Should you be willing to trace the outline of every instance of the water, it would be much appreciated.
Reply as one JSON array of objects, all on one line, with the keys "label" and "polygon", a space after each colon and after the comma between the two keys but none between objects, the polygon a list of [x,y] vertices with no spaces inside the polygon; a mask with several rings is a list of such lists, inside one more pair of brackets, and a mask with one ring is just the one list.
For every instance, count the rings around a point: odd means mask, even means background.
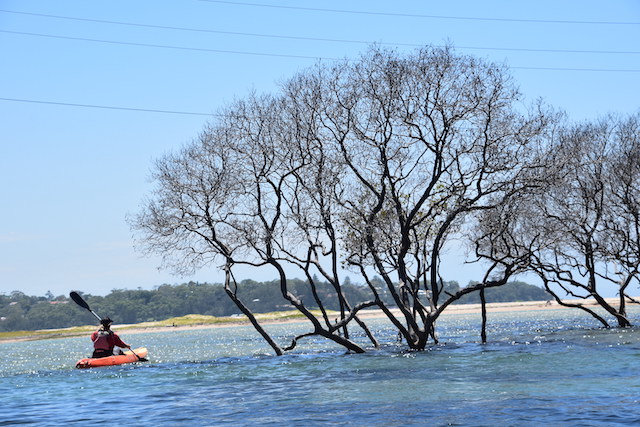
[{"label": "water", "polygon": [[[395,342],[394,330],[382,319],[370,323],[385,346],[362,355],[349,354],[321,339],[303,339],[296,352],[277,358],[251,327],[236,327],[121,334],[126,342],[149,348],[149,363],[77,371],[72,365],[90,351],[89,337],[0,344],[0,425],[88,425],[99,422],[141,426],[310,425],[330,424],[350,426],[468,425],[571,425],[600,426],[640,424],[640,328],[603,330],[587,316],[573,311],[490,313],[489,344],[478,343],[479,315],[448,314],[438,325],[442,343],[422,352],[409,352]],[[305,324],[269,325],[268,329],[284,346],[293,333],[305,331]],[[640,325],[640,309],[633,309],[631,317]]]}]

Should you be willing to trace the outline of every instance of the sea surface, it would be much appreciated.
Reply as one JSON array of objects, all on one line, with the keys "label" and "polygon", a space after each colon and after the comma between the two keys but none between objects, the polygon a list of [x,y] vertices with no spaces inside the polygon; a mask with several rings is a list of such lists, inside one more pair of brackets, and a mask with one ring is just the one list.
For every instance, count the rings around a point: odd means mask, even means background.
[{"label": "sea surface", "polygon": [[[122,339],[136,347],[147,346],[150,362],[78,371],[73,364],[91,352],[89,336],[26,342],[0,343],[0,425],[73,425],[180,426],[324,425],[365,426],[512,426],[533,425],[556,426],[595,426],[640,425],[640,328],[602,329],[592,318],[577,311],[549,310],[489,313],[488,344],[479,343],[480,314],[448,314],[438,324],[441,343],[415,353],[396,341],[396,333],[384,319],[368,321],[384,345],[365,354],[350,354],[320,338],[302,339],[296,351],[278,358],[250,326],[182,330],[121,334]],[[310,330],[306,323],[267,326],[281,344],[286,346],[293,334]],[[640,309],[631,309],[633,323],[640,324]],[[367,343],[363,335],[355,331],[358,342]]]}]

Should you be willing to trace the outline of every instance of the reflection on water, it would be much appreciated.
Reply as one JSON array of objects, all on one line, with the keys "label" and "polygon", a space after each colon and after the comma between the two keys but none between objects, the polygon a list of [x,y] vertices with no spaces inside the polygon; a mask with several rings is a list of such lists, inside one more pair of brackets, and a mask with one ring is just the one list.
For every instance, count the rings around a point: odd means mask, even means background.
[{"label": "reflection on water", "polygon": [[[251,327],[179,330],[133,334],[120,333],[127,342],[149,348],[149,363],[84,370],[73,369],[75,361],[91,351],[88,337],[0,344],[0,425],[25,424],[45,425],[86,424],[105,421],[141,425],[303,425],[331,423],[341,425],[543,425],[607,425],[640,423],[640,329],[600,329],[594,321],[578,312],[554,311],[489,314],[489,344],[479,344],[479,315],[446,315],[438,324],[442,343],[421,352],[409,352],[395,342],[395,332],[384,319],[370,323],[385,346],[361,355],[348,355],[340,348],[322,339],[303,340],[295,352],[277,358]],[[270,332],[284,345],[293,334],[307,330],[305,323],[267,326]],[[368,346],[365,335],[355,333],[356,339]],[[640,323],[640,310],[634,309],[631,316]]]}]

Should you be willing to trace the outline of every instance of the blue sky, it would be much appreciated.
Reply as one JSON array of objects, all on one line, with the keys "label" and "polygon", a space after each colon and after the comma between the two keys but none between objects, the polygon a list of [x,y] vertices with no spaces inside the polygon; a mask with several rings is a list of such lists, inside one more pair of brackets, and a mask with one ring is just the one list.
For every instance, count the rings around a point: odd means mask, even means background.
[{"label": "blue sky", "polygon": [[[420,45],[451,43],[461,52],[508,64],[527,99],[541,97],[576,120],[591,119],[610,112],[628,114],[640,109],[640,4],[637,0],[516,2],[502,1],[321,1],[254,0],[250,2],[201,0],[159,1],[0,0],[0,185],[0,294],[18,290],[30,295],[65,294],[74,289],[101,296],[115,289],[149,289],[164,283],[182,283],[189,280],[215,282],[223,279],[215,266],[190,277],[176,277],[158,269],[159,259],[143,258],[134,251],[132,237],[124,216],[136,212],[151,187],[148,178],[154,159],[191,141],[218,108],[252,90],[274,92],[277,82],[318,61],[355,56],[373,42],[405,51]],[[478,278],[476,269],[461,267],[462,255],[455,250],[445,266],[445,278],[465,284]],[[270,280],[276,277],[267,273],[255,280]]]}]

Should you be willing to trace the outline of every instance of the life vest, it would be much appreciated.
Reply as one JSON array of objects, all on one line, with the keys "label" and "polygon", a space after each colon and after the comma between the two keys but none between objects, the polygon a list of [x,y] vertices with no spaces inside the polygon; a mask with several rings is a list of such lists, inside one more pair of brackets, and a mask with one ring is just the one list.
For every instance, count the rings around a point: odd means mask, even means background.
[{"label": "life vest", "polygon": [[96,335],[96,339],[94,341],[94,349],[99,350],[112,350],[113,346],[111,343],[112,339],[111,340],[112,331],[99,330]]}]

